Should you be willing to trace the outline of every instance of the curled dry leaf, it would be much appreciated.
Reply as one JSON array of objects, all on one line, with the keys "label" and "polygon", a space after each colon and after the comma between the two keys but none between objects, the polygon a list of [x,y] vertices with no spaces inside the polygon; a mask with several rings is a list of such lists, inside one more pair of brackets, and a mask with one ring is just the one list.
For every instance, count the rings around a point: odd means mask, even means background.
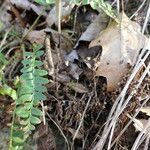
[{"label": "curled dry leaf", "polygon": [[[59,35],[59,33],[56,31],[50,28],[46,28],[45,31],[47,33],[51,34],[52,35],[52,39],[56,46],[58,47],[59,44],[61,50],[63,53],[63,54],[68,51],[72,49],[73,48],[73,44],[72,40],[69,35],[69,34],[64,31],[62,31],[61,35]],[[59,36],[60,36],[60,40],[59,37]]]},{"label": "curled dry leaf", "polygon": [[90,43],[89,47],[91,47],[101,45],[103,49],[100,61],[97,65],[96,76],[102,76],[106,77],[107,81],[107,91],[114,91],[117,87],[119,82],[124,75],[128,72],[129,68],[130,65],[134,65],[135,62],[141,48],[143,48],[146,41],[146,37],[142,35],[140,26],[135,22],[131,21],[124,13],[120,13],[120,24],[115,23],[117,22],[112,22],[105,30],[101,32],[97,38]]},{"label": "curled dry leaf", "polygon": [[[53,9],[52,8],[48,15],[46,19],[47,24],[50,28],[54,23],[57,27],[58,24],[58,22],[57,11],[56,6],[54,6]],[[74,4],[68,4],[64,2],[62,2],[61,15],[61,21],[64,22],[68,17],[69,19],[70,12],[71,14],[72,9],[74,6]]]},{"label": "curled dry leaf", "polygon": [[27,10],[31,10],[31,9],[38,15],[42,13],[44,15],[46,15],[46,12],[44,12],[44,7],[42,6],[37,6],[34,4],[33,4],[28,0],[10,0],[11,3],[17,7],[23,9]]},{"label": "curled dry leaf", "polygon": [[88,89],[86,87],[79,83],[75,83],[71,82],[67,84],[68,87],[72,90],[73,90],[78,93],[87,93],[88,91]]},{"label": "curled dry leaf", "polygon": [[71,81],[71,78],[66,74],[60,74],[60,73],[56,75],[56,80],[61,83],[65,84]]},{"label": "curled dry leaf", "polygon": [[146,113],[147,116],[150,116],[150,106],[146,106],[146,107],[141,108],[140,112],[141,110],[141,112]]},{"label": "curled dry leaf", "polygon": [[[46,34],[44,30],[32,30],[34,31],[30,31],[27,35],[26,38],[28,40],[32,43],[44,44],[44,42]],[[29,30],[25,30],[24,35],[26,35],[26,34],[28,31]]]},{"label": "curled dry leaf", "polygon": [[91,41],[95,39],[95,37],[97,37],[100,32],[105,29],[108,23],[108,19],[109,19],[107,15],[106,14],[101,12],[95,19],[93,22],[93,23],[90,24],[86,30],[81,36],[78,41],[75,47],[77,47],[79,43],[79,41]]}]

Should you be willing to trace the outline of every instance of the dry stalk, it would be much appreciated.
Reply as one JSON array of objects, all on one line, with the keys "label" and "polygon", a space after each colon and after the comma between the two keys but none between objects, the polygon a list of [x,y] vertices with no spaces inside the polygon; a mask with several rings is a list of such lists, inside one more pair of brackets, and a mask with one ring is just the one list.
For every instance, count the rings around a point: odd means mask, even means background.
[{"label": "dry stalk", "polygon": [[50,36],[47,35],[45,41],[46,51],[46,55],[48,63],[49,69],[49,75],[54,75],[54,71],[55,67],[54,69],[54,64],[52,56],[52,54],[50,42]]},{"label": "dry stalk", "polygon": [[[97,144],[94,148],[94,150],[99,149],[97,150],[102,150],[106,141],[108,138],[109,137],[108,147],[107,149],[109,150],[111,147],[111,143],[115,127],[117,123],[118,118],[120,115],[124,110],[136,91],[133,90],[130,95],[129,95],[127,99],[125,99],[125,96],[128,90],[131,83],[134,79],[136,75],[139,71],[140,69],[143,65],[145,61],[149,56],[150,54],[150,50],[148,50],[144,57],[145,58],[142,58],[142,54],[139,58],[134,68],[133,69],[132,73],[127,82],[125,86],[116,100],[112,108],[108,118],[101,138]],[[141,77],[139,81],[141,82],[136,86],[136,89],[138,89],[146,75],[149,73],[149,65],[148,65]],[[144,48],[142,53],[146,52],[146,50]]]}]

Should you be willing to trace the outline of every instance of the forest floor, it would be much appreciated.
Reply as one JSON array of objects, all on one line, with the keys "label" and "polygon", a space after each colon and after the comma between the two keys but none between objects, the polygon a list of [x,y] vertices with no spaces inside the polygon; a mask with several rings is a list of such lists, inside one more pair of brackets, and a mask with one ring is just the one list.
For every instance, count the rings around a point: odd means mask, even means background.
[{"label": "forest floor", "polygon": [[18,81],[22,73],[23,64],[21,63],[24,58],[24,51],[31,52],[33,44],[43,44],[44,54],[38,58],[44,63],[41,69],[47,70],[48,74],[44,77],[50,81],[45,86],[48,90],[44,93],[47,99],[39,103],[38,107],[42,110],[43,114],[40,120],[42,121],[36,128],[24,145],[24,150],[93,150],[146,150],[150,149],[150,89],[150,43],[149,39],[150,31],[150,2],[145,0],[124,0],[122,4],[118,1],[106,0],[117,13],[118,9],[118,22],[104,11],[94,9],[89,5],[78,5],[62,2],[61,15],[62,13],[61,24],[59,24],[59,11],[56,4],[45,6],[29,0],[20,1],[18,0],[2,0],[0,3],[0,150],[7,150],[10,139],[10,131],[13,113],[16,104],[13,99],[18,89]]}]

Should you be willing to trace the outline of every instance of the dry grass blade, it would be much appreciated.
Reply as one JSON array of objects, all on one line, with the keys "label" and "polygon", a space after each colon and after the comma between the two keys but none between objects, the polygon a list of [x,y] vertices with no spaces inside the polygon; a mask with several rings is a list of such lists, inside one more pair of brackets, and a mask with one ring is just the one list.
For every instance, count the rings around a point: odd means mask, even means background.
[{"label": "dry grass blade", "polygon": [[[126,84],[118,97],[115,102],[111,110],[105,126],[104,129],[102,136],[100,140],[97,144],[94,149],[95,150],[97,149],[102,150],[104,146],[106,143],[107,138],[109,137],[109,140],[108,149],[110,149],[110,147],[114,131],[115,127],[117,123],[118,118],[120,115],[124,110],[136,91],[137,90],[133,90],[130,95],[126,98],[125,99],[126,91],[127,93],[129,87],[131,83],[132,82],[143,65],[143,61],[144,63],[147,58],[148,58],[150,54],[150,50],[146,51],[143,49],[142,53],[146,53],[142,59],[142,56],[139,57],[137,62]],[[138,89],[146,75],[148,74],[149,70],[149,64],[141,76],[139,80],[140,82],[136,87],[136,89]]]},{"label": "dry grass blade", "polygon": [[150,96],[146,97],[145,99],[141,105],[140,109],[139,107],[138,109],[134,115],[132,116],[130,120],[123,129],[120,133],[115,139],[111,145],[112,148],[114,145],[119,139],[128,128],[130,124],[131,126],[131,124],[135,118],[139,113],[142,107],[150,100]]},{"label": "dry grass blade", "polygon": [[131,150],[137,150],[142,142],[143,142],[148,135],[150,131],[150,118],[147,123],[136,139],[133,145]]}]

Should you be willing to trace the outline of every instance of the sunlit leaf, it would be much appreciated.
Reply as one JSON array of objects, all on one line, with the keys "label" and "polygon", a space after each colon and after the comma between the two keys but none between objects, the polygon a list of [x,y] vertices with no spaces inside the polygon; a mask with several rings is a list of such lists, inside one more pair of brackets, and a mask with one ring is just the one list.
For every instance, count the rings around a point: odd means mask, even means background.
[{"label": "sunlit leaf", "polygon": [[34,108],[34,106],[31,110],[31,114],[37,116],[42,116],[43,112],[40,110],[38,109],[40,108]]},{"label": "sunlit leaf", "polygon": [[31,116],[30,118],[30,122],[33,124],[37,124],[41,123],[41,120],[38,118],[34,116]]},{"label": "sunlit leaf", "polygon": [[47,75],[47,71],[45,70],[39,69],[35,69],[34,71],[34,75],[39,76],[43,76]]}]

